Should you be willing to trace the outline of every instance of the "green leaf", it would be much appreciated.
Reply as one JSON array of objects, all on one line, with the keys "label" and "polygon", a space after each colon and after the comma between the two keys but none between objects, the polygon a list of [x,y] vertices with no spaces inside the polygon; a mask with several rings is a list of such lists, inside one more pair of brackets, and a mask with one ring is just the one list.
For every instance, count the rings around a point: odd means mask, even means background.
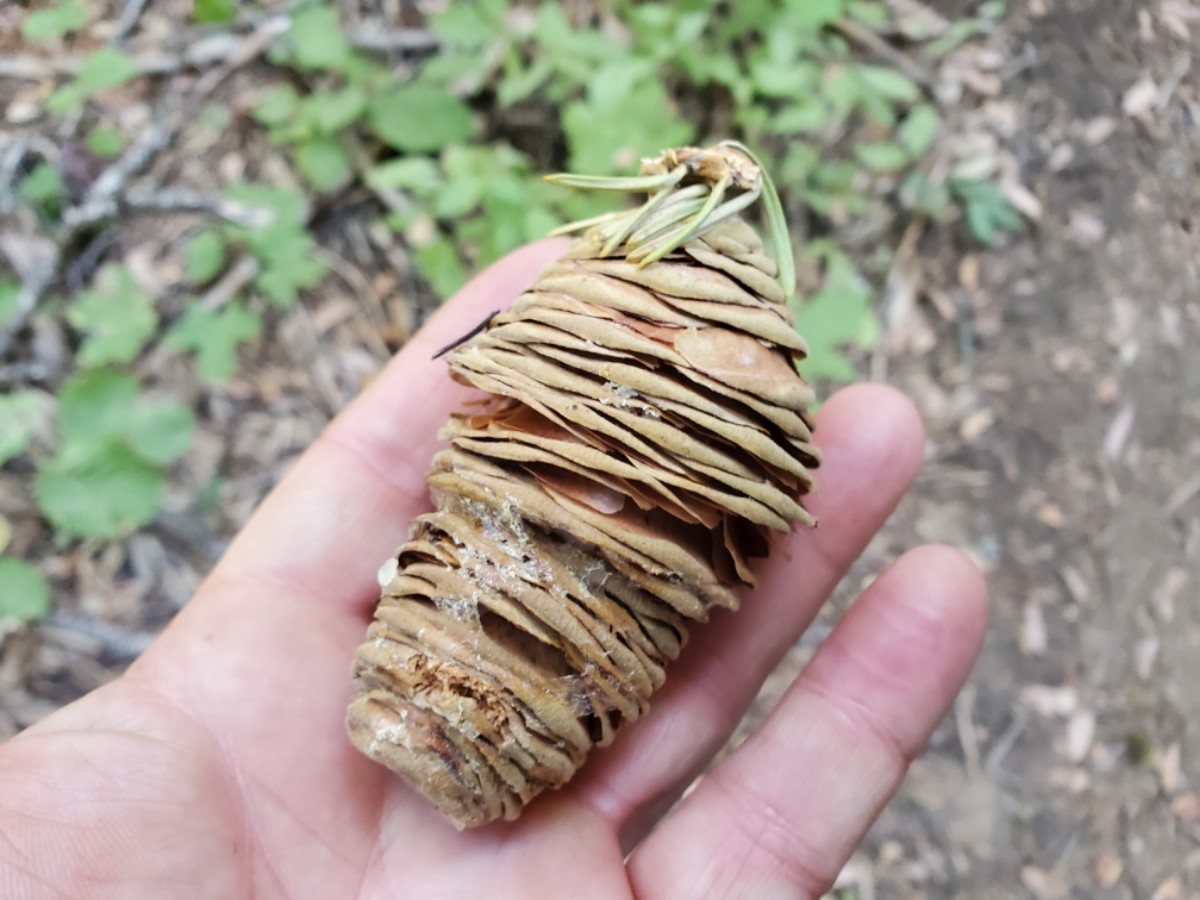
[{"label": "green leaf", "polygon": [[842,115],[848,114],[860,101],[862,87],[860,78],[854,68],[843,64],[835,64],[826,69],[821,80],[821,92],[835,111]]},{"label": "green leaf", "polygon": [[920,104],[912,109],[899,128],[897,138],[911,156],[915,157],[925,152],[932,144],[937,135],[940,125],[940,119],[934,106],[930,104]]},{"label": "green leaf", "polygon": [[451,296],[466,280],[466,272],[454,243],[447,238],[440,236],[432,242],[413,251],[414,262],[424,278],[428,281],[435,293],[444,298]]},{"label": "green leaf", "polygon": [[86,24],[87,14],[83,0],[67,0],[49,8],[30,13],[22,23],[21,32],[26,39],[33,41],[59,37],[81,28]]},{"label": "green leaf", "polygon": [[921,97],[920,88],[909,78],[895,69],[879,66],[863,65],[858,68],[859,77],[866,89],[889,101],[904,103],[914,102]]},{"label": "green leaf", "polygon": [[218,24],[231,22],[235,19],[238,6],[237,0],[195,0],[193,19],[197,24]]},{"label": "green leaf", "polygon": [[412,156],[395,159],[374,167],[365,173],[365,181],[368,186],[377,189],[405,189],[423,193],[437,187],[441,180],[439,169],[431,159],[421,156]]},{"label": "green leaf", "polygon": [[914,171],[900,185],[898,195],[901,202],[906,208],[926,213],[939,222],[943,220],[950,214],[952,201],[949,187],[944,180],[933,180],[926,173]]},{"label": "green leaf", "polygon": [[484,184],[482,179],[465,174],[449,178],[435,196],[433,212],[436,217],[443,219],[449,219],[461,216],[477,208],[481,201],[484,193]]},{"label": "green leaf", "polygon": [[115,362],[128,362],[135,358],[157,327],[158,317],[151,301],[140,291],[124,266],[110,266],[100,275],[100,287],[84,292],[69,308],[67,318],[70,324],[87,335],[77,355],[77,359],[81,366],[93,367]]},{"label": "green leaf", "polygon": [[85,537],[113,537],[126,534],[151,521],[160,507],[165,485],[165,476],[158,466],[142,457],[123,441],[112,438],[65,443],[56,455],[39,469],[34,482],[35,495],[44,514],[57,529],[67,534]]},{"label": "green leaf", "polygon": [[682,120],[670,103],[662,83],[648,80],[640,83],[622,101],[611,106],[579,101],[568,104],[562,114],[562,124],[567,137],[573,171],[601,175],[625,171],[642,157],[654,154],[664,148],[687,145],[694,135],[692,126]]},{"label": "green leaf", "polygon": [[39,391],[27,390],[0,396],[0,466],[23,452],[34,434],[41,430],[49,420],[53,405],[50,396]]},{"label": "green leaf", "polygon": [[57,423],[64,445],[93,443],[111,439],[124,441],[150,461],[165,462],[175,459],[185,451],[190,441],[192,414],[184,407],[171,401],[152,401],[140,399],[138,383],[133,375],[109,369],[100,369],[83,372],[69,379],[59,391]]},{"label": "green leaf", "polygon": [[57,168],[47,162],[43,161],[38,163],[21,182],[19,192],[21,197],[32,204],[45,206],[52,203],[56,204],[65,196],[65,190],[61,176]]},{"label": "green leaf", "polygon": [[84,441],[121,435],[126,421],[137,401],[138,385],[135,376],[110,369],[83,370],[69,379],[59,389],[56,422],[64,442]]},{"label": "green leaf", "polygon": [[840,381],[854,381],[857,373],[841,349],[850,345],[869,347],[874,343],[875,318],[871,308],[871,289],[854,269],[853,265],[845,255],[830,245],[819,244],[809,249],[824,259],[826,270],[825,283],[819,293],[806,302],[793,301],[797,329],[807,340],[810,351],[808,357],[799,365],[806,378],[829,378]]},{"label": "green leaf", "polygon": [[0,278],[0,327],[3,327],[15,319],[19,308],[21,287],[19,283]]},{"label": "green leaf", "polygon": [[366,93],[356,87],[350,87],[340,91],[328,91],[320,90],[304,100],[300,112],[305,120],[318,135],[333,135],[357,121],[365,111],[367,103]]},{"label": "green leaf", "polygon": [[280,126],[290,121],[295,114],[298,106],[299,99],[295,89],[288,85],[279,85],[266,92],[254,109],[253,116],[257,121],[269,127]]},{"label": "green leaf", "polygon": [[331,69],[337,71],[345,65],[351,55],[351,48],[343,34],[337,10],[331,6],[317,6],[304,10],[295,17],[290,34],[295,49],[294,58],[298,68],[309,70]]},{"label": "green leaf", "polygon": [[776,134],[812,133],[822,130],[829,122],[831,117],[829,110],[819,97],[812,95],[797,98],[795,102],[770,118],[771,131]]},{"label": "green leaf", "polygon": [[469,107],[459,99],[445,90],[419,83],[399,87],[372,98],[367,110],[367,122],[380,138],[395,149],[411,152],[428,152],[467,140],[473,132],[473,120]]},{"label": "green leaf", "polygon": [[205,379],[215,384],[230,380],[236,370],[238,345],[255,338],[260,334],[261,319],[257,314],[233,300],[221,311],[210,311],[197,304],[192,304],[167,336],[167,345],[195,352],[198,369]]},{"label": "green leaf", "polygon": [[171,462],[183,455],[190,446],[194,427],[194,417],[188,408],[180,404],[168,401],[142,401],[137,404],[124,424],[124,436],[135,451],[145,460],[163,465]]},{"label": "green leaf", "polygon": [[477,5],[457,3],[449,6],[429,20],[431,29],[449,45],[472,49],[482,47],[492,42],[497,36],[496,22],[490,21]]},{"label": "green leaf", "polygon": [[909,160],[909,155],[905,148],[899,144],[892,142],[865,142],[858,144],[855,148],[855,156],[868,168],[877,172],[887,172],[894,171],[904,166]]},{"label": "green leaf", "polygon": [[550,78],[554,70],[553,64],[546,58],[540,58],[528,67],[513,66],[501,79],[497,89],[497,102],[502,107],[508,107],[528,97]]},{"label": "green leaf", "polygon": [[44,577],[36,568],[21,560],[13,558],[0,558],[0,619],[13,618],[21,622],[33,621],[44,617],[49,610],[49,587]]},{"label": "green leaf", "polygon": [[964,203],[968,227],[974,237],[982,243],[989,246],[993,245],[998,234],[1005,231],[1015,231],[1023,227],[1024,221],[1020,214],[1011,204],[997,185],[988,181],[956,180],[951,181],[951,189]]},{"label": "green leaf", "polygon": [[125,144],[123,135],[117,128],[110,126],[98,126],[89,132],[87,139],[87,145],[90,151],[98,157],[109,158],[119,155],[123,149]]},{"label": "green leaf", "polygon": [[317,137],[298,146],[296,150],[296,160],[298,168],[313,187],[321,191],[328,191],[338,187],[348,181],[352,173],[350,162],[336,138],[332,137]]},{"label": "green leaf", "polygon": [[786,20],[790,26],[805,28],[818,28],[833,24],[844,15],[844,0],[787,0],[785,5],[789,14]]},{"label": "green leaf", "polygon": [[92,93],[124,84],[137,74],[137,66],[133,59],[118,49],[111,47],[104,47],[93,52],[85,59],[76,76],[76,83],[87,92]]},{"label": "green leaf", "polygon": [[190,280],[197,285],[207,284],[224,269],[226,258],[225,238],[216,229],[208,228],[194,235],[188,243],[186,254],[186,271]]}]

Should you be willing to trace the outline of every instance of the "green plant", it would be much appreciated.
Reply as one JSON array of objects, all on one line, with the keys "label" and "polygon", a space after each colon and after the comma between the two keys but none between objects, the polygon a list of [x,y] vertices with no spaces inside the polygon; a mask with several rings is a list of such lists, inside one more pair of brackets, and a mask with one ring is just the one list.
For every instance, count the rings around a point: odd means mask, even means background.
[{"label": "green plant", "polygon": [[[418,273],[437,295],[450,295],[472,271],[565,223],[611,212],[621,200],[605,192],[578,192],[544,182],[545,172],[565,168],[605,175],[619,173],[668,146],[733,138],[753,147],[778,181],[783,208],[806,227],[795,253],[811,277],[792,305],[810,348],[808,374],[846,381],[877,336],[872,297],[882,269],[839,244],[841,226],[862,217],[885,222],[916,214],[943,223],[960,217],[972,238],[988,245],[1023,222],[996,184],[941,175],[954,167],[936,164],[946,128],[942,110],[921,80],[854,42],[863,29],[900,32],[924,66],[979,33],[979,20],[963,19],[942,30],[922,30],[894,20],[887,4],[870,0],[687,0],[677,3],[615,0],[594,12],[602,21],[573,22],[560,3],[495,0],[446,5],[428,24],[441,43],[434,52],[395,71],[352,44],[331,1],[295,4],[290,27],[268,50],[276,78],[256,92],[249,112],[295,175],[228,184],[221,199],[265,218],[231,216],[194,227],[178,245],[189,294],[148,295],[125,266],[108,264],[88,286],[63,299],[48,290],[43,302],[62,313],[75,356],[48,390],[21,387],[0,398],[0,464],[33,465],[36,500],[60,536],[113,537],[141,527],[158,513],[170,464],[188,448],[193,426],[190,409],[152,396],[138,363],[163,350],[189,356],[202,380],[216,386],[235,376],[239,348],[257,338],[273,310],[287,310],[327,275],[311,223],[346,195],[373,191],[383,203],[382,220],[399,235]],[[104,108],[114,88],[152,77],[116,40],[87,52],[44,102],[47,112],[87,123],[81,139],[96,158],[118,163],[137,137],[127,122]],[[72,201],[53,153],[17,169],[14,194],[49,241],[64,233]],[[23,17],[20,31],[26,40],[56,42],[89,26],[83,0],[62,0]],[[0,615],[28,617],[44,607],[41,575],[18,560],[3,558],[0,573],[26,585],[24,614],[0,603]],[[191,20],[207,28],[237,27],[242,14],[233,0],[195,0]],[[0,335],[27,316],[17,282],[0,279]],[[208,103],[190,124],[214,132],[236,126],[239,107]],[[252,267],[232,294],[221,290],[227,271]]]}]

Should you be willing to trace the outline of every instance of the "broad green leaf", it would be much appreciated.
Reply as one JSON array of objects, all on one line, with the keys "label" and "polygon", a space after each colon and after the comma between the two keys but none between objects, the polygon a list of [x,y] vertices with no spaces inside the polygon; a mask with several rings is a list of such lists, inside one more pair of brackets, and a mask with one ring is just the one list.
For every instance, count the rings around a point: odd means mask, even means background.
[{"label": "broad green leaf", "polygon": [[944,180],[932,180],[926,173],[914,171],[900,185],[898,195],[901,202],[906,208],[926,213],[936,220],[940,221],[945,219],[951,211],[952,200],[949,187]]},{"label": "broad green leaf", "polygon": [[454,243],[447,238],[439,236],[436,240],[426,245],[413,249],[413,259],[418,269],[437,295],[448,299],[466,280],[466,272]]},{"label": "broad green leaf", "polygon": [[139,387],[136,378],[129,374],[109,369],[94,369],[79,372],[66,381],[59,390],[56,424],[65,443],[120,435],[137,401]]},{"label": "broad green leaf", "polygon": [[225,240],[217,229],[207,228],[193,236],[188,244],[186,254],[186,269],[189,279],[194,283],[200,285],[206,284],[218,275],[225,266],[226,256]]},{"label": "broad green leaf", "polygon": [[788,12],[787,19],[788,26],[807,28],[817,28],[833,24],[843,16],[845,4],[844,0],[786,0],[785,6]]},{"label": "broad green leaf", "polygon": [[497,102],[502,107],[507,107],[527,98],[552,76],[554,69],[553,65],[548,58],[540,58],[527,67],[516,65],[508,68],[499,83],[497,89]]},{"label": "broad green leaf", "polygon": [[112,126],[105,126],[101,125],[91,130],[87,137],[87,146],[92,153],[100,157],[109,158],[119,155],[124,148],[125,140],[120,130]]},{"label": "broad green leaf", "polygon": [[920,88],[907,76],[895,69],[881,66],[863,65],[858,67],[858,74],[865,89],[889,101],[904,103],[915,102],[921,95]]},{"label": "broad green leaf", "polygon": [[849,113],[860,101],[862,90],[861,80],[853,67],[838,63],[828,67],[823,74],[821,82],[821,92],[836,112],[843,116]]},{"label": "broad green leaf", "polygon": [[236,16],[238,5],[237,0],[195,0],[193,19],[199,24],[218,24],[232,22]]},{"label": "broad green leaf", "polygon": [[877,172],[885,172],[894,171],[904,166],[909,160],[909,155],[906,149],[899,144],[892,142],[865,142],[858,144],[855,148],[855,156],[868,168]]},{"label": "broad green leaf", "polygon": [[586,102],[573,102],[564,109],[562,119],[570,150],[571,171],[598,175],[625,172],[642,157],[654,154],[667,147],[681,146],[689,143],[694,133],[691,125],[682,120],[670,103],[662,85],[654,81],[644,81],[636,86],[622,102],[612,107]]},{"label": "broad green leaf", "polygon": [[64,197],[65,190],[61,176],[57,168],[49,163],[44,161],[37,164],[20,183],[19,194],[25,200],[31,203],[44,206],[51,203],[56,203]]},{"label": "broad green leaf", "polygon": [[121,85],[129,80],[137,74],[137,66],[133,59],[118,49],[111,47],[104,47],[94,51],[85,59],[76,76],[76,83],[87,92],[91,93]]},{"label": "broad green leaf", "polygon": [[48,423],[54,404],[49,396],[39,391],[26,390],[0,396],[0,466],[24,451],[31,438]]},{"label": "broad green leaf", "polygon": [[265,93],[253,111],[254,118],[262,124],[272,127],[280,126],[290,121],[295,114],[298,107],[299,98],[294,88],[289,85],[278,85]]},{"label": "broad green leaf", "polygon": [[771,131],[776,134],[814,133],[821,130],[828,124],[831,117],[828,109],[819,97],[812,95],[798,97],[795,102],[769,118]]},{"label": "broad green leaf", "polygon": [[477,208],[484,194],[484,184],[482,179],[467,175],[458,175],[447,180],[435,196],[433,213],[437,218],[447,219],[459,217]]},{"label": "broad green leaf", "polygon": [[170,401],[141,401],[136,405],[124,426],[124,434],[133,450],[146,460],[163,465],[171,462],[183,455],[190,446],[194,427],[194,417],[188,408]]},{"label": "broad green leaf", "polygon": [[81,28],[86,24],[87,14],[83,0],[66,0],[46,9],[38,10],[27,15],[21,27],[21,33],[28,40],[35,41],[61,36]]},{"label": "broad green leaf", "polygon": [[856,2],[851,1],[847,6],[847,15],[875,29],[885,29],[889,23],[889,14],[886,4],[872,0],[860,0]]},{"label": "broad green leaf", "polygon": [[324,136],[307,141],[296,148],[296,162],[299,169],[314,188],[321,191],[328,191],[338,187],[348,181],[352,173],[351,164],[336,137]]},{"label": "broad green leaf", "polygon": [[152,520],[160,507],[165,485],[165,476],[158,466],[142,457],[123,441],[112,438],[64,443],[56,455],[39,469],[34,482],[34,492],[43,513],[58,530],[66,534],[84,537],[113,537],[127,534]]},{"label": "broad green leaf", "polygon": [[430,19],[430,28],[449,45],[466,48],[479,48],[492,42],[497,36],[496,22],[489,20],[482,9],[476,4],[454,3]]},{"label": "broad green leaf", "polygon": [[71,325],[87,335],[76,357],[81,366],[94,367],[116,362],[128,362],[135,358],[157,327],[158,316],[152,302],[141,292],[124,266],[109,266],[101,275],[100,286],[84,292],[68,309],[67,318]]},{"label": "broad green leaf", "polygon": [[378,189],[406,189],[421,193],[434,189],[440,182],[441,178],[437,165],[428,157],[418,156],[410,156],[392,160],[374,167],[365,174],[365,180],[368,186]]},{"label": "broad green leaf", "polygon": [[192,304],[167,336],[167,345],[195,352],[198,369],[206,380],[216,383],[228,381],[235,373],[239,343],[254,339],[260,332],[262,318],[236,301],[232,301],[221,311],[210,311],[197,304]]},{"label": "broad green leaf", "polygon": [[951,189],[964,203],[968,227],[974,237],[985,245],[993,245],[999,232],[1019,230],[1025,222],[1020,214],[1011,204],[997,185],[987,181],[974,181],[954,180],[951,184]]},{"label": "broad green leaf", "polygon": [[366,94],[358,88],[350,87],[340,91],[319,91],[304,100],[301,107],[301,115],[312,127],[313,131],[321,135],[333,135],[357,121],[366,109],[367,99]]},{"label": "broad green leaf", "polygon": [[940,119],[934,106],[930,104],[920,104],[912,109],[898,129],[897,139],[914,158],[923,153],[932,145],[940,126]]},{"label": "broad green leaf", "polygon": [[21,287],[19,283],[5,279],[0,278],[0,327],[5,326],[15,318],[19,308]]},{"label": "broad green leaf", "polygon": [[7,557],[0,559],[0,620],[12,618],[22,622],[33,621],[44,617],[49,610],[49,587],[43,575],[30,564],[18,559]]},{"label": "broad green leaf", "polygon": [[368,106],[367,119],[369,125],[379,137],[392,147],[407,152],[428,152],[467,140],[473,132],[473,121],[470,109],[459,99],[445,90],[419,83],[401,86],[373,98]]},{"label": "broad green leaf", "polygon": [[870,347],[874,340],[874,315],[871,309],[871,291],[844,254],[828,245],[818,245],[811,249],[824,259],[826,270],[825,282],[820,292],[806,302],[795,300],[791,304],[795,313],[796,327],[809,343],[810,354],[799,366],[807,378],[829,378],[840,381],[853,381],[857,374],[841,348],[848,346]]},{"label": "broad green leaf", "polygon": [[337,9],[331,6],[315,6],[296,14],[290,34],[295,50],[295,62],[299,68],[309,70],[329,69],[338,71],[344,66],[351,54],[351,47],[342,32]]}]

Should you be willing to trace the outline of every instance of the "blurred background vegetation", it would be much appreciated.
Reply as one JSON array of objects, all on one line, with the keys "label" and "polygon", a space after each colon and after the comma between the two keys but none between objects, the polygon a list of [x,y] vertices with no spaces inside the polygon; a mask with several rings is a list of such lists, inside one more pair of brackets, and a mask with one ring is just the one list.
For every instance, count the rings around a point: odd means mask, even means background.
[{"label": "blurred background vegetation", "polygon": [[[187,357],[199,382],[219,391],[281,312],[317,296],[337,272],[321,232],[347,203],[364,204],[359,221],[391,233],[424,309],[455,291],[476,270],[567,221],[596,215],[621,199],[574,193],[542,182],[546,172],[626,173],[663,148],[736,137],[768,156],[792,223],[803,276],[796,307],[799,327],[813,345],[810,377],[851,380],[858,352],[871,349],[878,333],[875,298],[906,227],[915,223],[952,227],[985,244],[1021,224],[990,159],[980,160],[946,109],[961,99],[964,81],[942,78],[962,46],[985,39],[1003,5],[992,2],[953,24],[917,4],[845,0],[568,4],[494,0],[421,9],[401,4],[390,18],[327,3],[247,4],[210,0],[179,6],[169,37],[139,30],[142,3],[106,4],[62,0],[5,9],[8,57],[9,120],[18,119],[0,159],[0,205],[9,224],[0,284],[0,339],[9,389],[0,401],[0,462],[31,475],[36,512],[51,531],[51,542],[122,537],[153,522],[161,510],[174,463],[187,453],[201,408],[155,392],[165,356]],[[0,559],[0,617],[33,618],[46,613],[50,591],[35,553]],[[154,172],[189,142],[233,131],[242,141],[199,179]],[[138,278],[131,222],[166,218],[179,229],[142,269],[171,263],[171,275]],[[55,317],[62,355],[49,370],[37,357],[36,320]],[[210,293],[233,273],[234,287]]]}]

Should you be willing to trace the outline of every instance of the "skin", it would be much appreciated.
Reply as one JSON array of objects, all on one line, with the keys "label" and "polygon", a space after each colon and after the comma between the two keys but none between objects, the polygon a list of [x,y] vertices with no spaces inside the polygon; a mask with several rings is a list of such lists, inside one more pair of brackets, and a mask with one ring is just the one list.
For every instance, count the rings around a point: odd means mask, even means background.
[{"label": "skin", "polygon": [[846,615],[759,730],[701,780],[681,804],[674,803],[724,743],[766,677],[900,499],[922,462],[923,440],[919,417],[909,402],[888,387],[864,385],[838,392],[821,410],[816,434],[827,455],[810,507],[822,522],[778,542],[741,610],[697,629],[650,713],[592,759],[571,786],[536,801],[518,822],[456,832],[395,776],[356,753],[344,735],[343,716],[351,691],[349,666],[378,596],[374,570],[403,539],[410,518],[428,507],[423,476],[447,412],[468,395],[430,355],[516,296],[564,246],[545,241],[512,254],[465,287],[330,426],[262,505],[192,601],[127,674],[0,745],[0,897],[172,898],[535,897],[549,894],[582,898],[816,898],[824,892],[893,791],[967,676],[985,631],[986,593],[981,576],[960,553],[942,546],[914,549],[876,579]]}]

